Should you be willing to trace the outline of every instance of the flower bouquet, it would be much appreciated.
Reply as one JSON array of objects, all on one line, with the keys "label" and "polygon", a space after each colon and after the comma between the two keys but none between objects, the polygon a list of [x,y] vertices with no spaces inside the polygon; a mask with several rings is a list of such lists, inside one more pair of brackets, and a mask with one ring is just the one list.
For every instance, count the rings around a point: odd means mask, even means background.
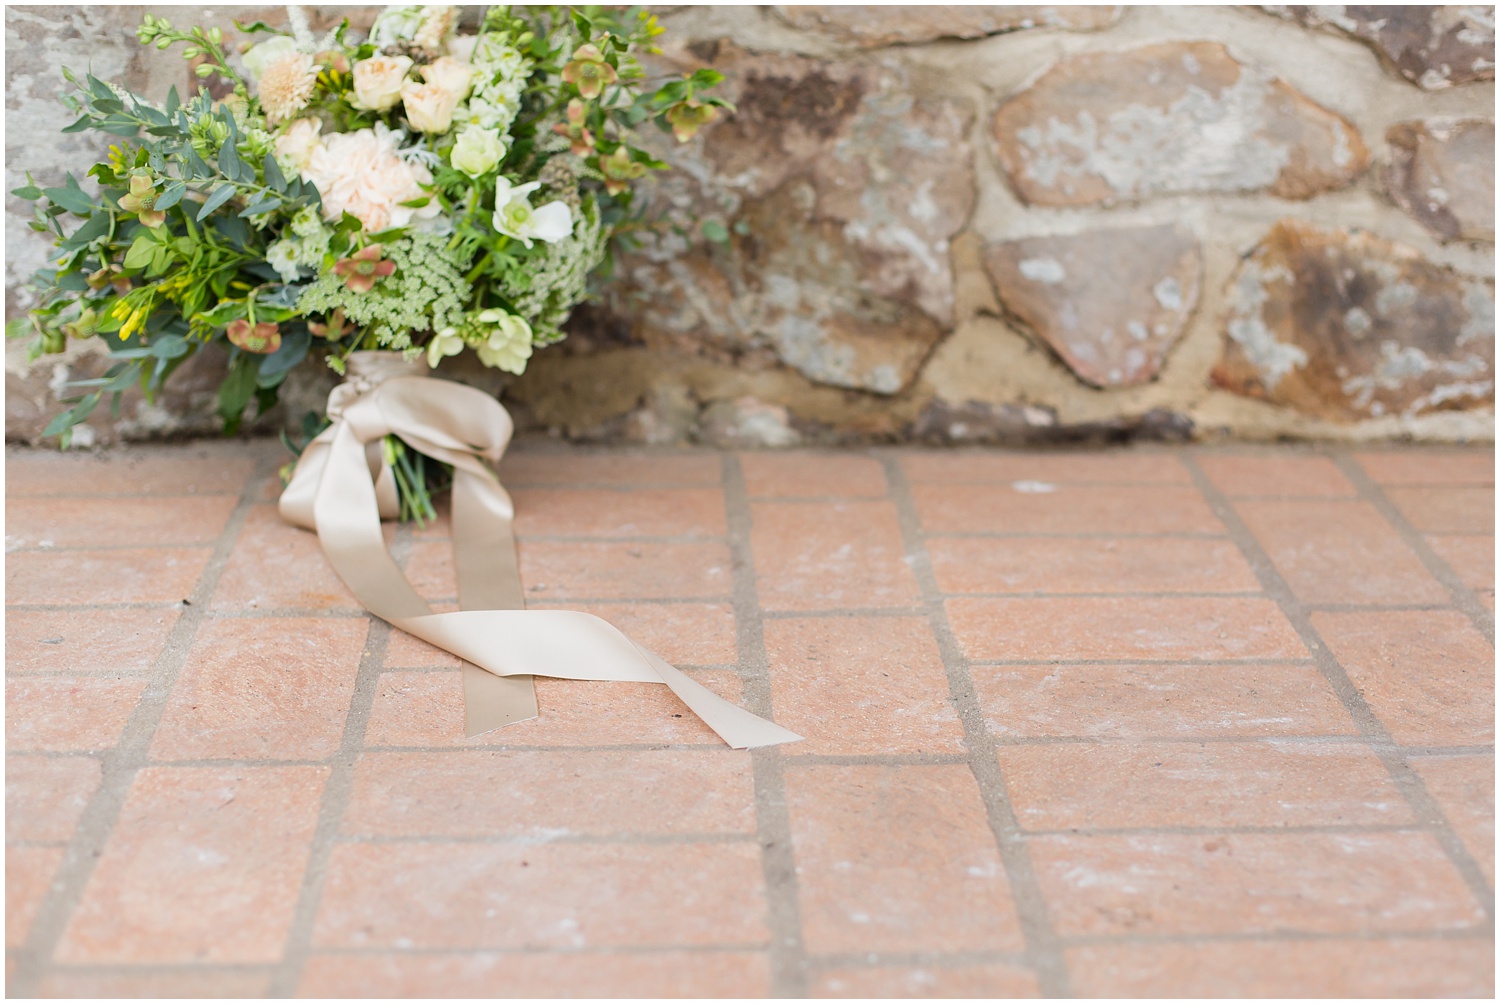
[{"label": "flower bouquet", "polygon": [[[706,93],[723,78],[713,70],[650,81],[637,58],[663,29],[642,9],[493,6],[466,32],[453,6],[386,7],[363,40],[354,38],[347,21],[318,38],[295,7],[283,32],[260,23],[238,26],[248,37],[234,53],[218,28],[183,28],[148,14],[136,33],[142,44],[181,51],[207,86],[185,101],[173,87],[160,104],[93,77],[63,73],[75,89],[62,100],[77,117],[64,131],[97,130],[119,138],[88,172],[97,194],[69,173],[58,188],[29,184],[13,193],[36,204],[32,228],[56,236],[56,264],[35,276],[41,306],[12,325],[11,334],[32,337],[32,355],[63,351],[69,339],[101,338],[113,363],[103,377],[71,384],[79,395],[45,432],[64,437],[103,400],[138,385],[149,399],[187,358],[211,342],[229,346],[217,403],[226,431],[235,432],[249,408],[269,409],[289,372],[311,358],[343,374],[354,351],[389,350],[432,366],[470,350],[483,365],[520,375],[535,349],[563,339],[563,325],[623,232],[643,225],[632,207],[633,186],[645,173],[667,167],[637,144],[637,130],[653,122],[685,142],[729,105]],[[430,482],[442,473],[392,442],[404,518],[431,516]]]},{"label": "flower bouquet", "polygon": [[[465,660],[466,723],[470,735],[537,714],[531,675],[665,683],[732,746],[757,746],[799,738],[720,699],[597,617],[574,611],[524,610],[511,526],[512,506],[494,471],[511,433],[510,419],[496,399],[469,386],[413,376],[469,350],[485,365],[519,375],[535,349],[563,338],[562,326],[622,232],[640,224],[632,208],[633,183],[662,164],[636,143],[636,130],[652,121],[684,143],[729,105],[705,93],[723,78],[711,68],[653,82],[637,60],[662,30],[647,11],[549,7],[490,7],[472,33],[459,30],[459,8],[448,6],[387,7],[360,41],[346,22],[318,38],[295,8],[283,33],[259,23],[239,27],[253,39],[232,56],[219,27],[184,29],[148,14],[137,33],[142,44],[181,49],[199,78],[222,85],[183,100],[174,87],[160,105],[88,74],[64,100],[77,117],[67,131],[98,130],[120,138],[88,173],[95,191],[69,174],[57,188],[28,185],[14,193],[36,204],[33,227],[57,237],[56,265],[38,274],[41,302],[22,322],[36,353],[61,351],[68,339],[101,339],[113,363],[102,377],[74,384],[82,394],[46,431],[64,436],[102,401],[138,385],[149,398],[189,356],[216,341],[229,346],[217,403],[227,431],[236,429],[251,404],[266,410],[293,367],[315,358],[347,376],[330,397],[327,415],[312,424],[279,503],[284,519],[317,532],[326,558],[360,601],[377,616]],[[460,611],[436,614],[412,589],[385,549],[379,519],[433,517],[431,489],[449,478]]]}]

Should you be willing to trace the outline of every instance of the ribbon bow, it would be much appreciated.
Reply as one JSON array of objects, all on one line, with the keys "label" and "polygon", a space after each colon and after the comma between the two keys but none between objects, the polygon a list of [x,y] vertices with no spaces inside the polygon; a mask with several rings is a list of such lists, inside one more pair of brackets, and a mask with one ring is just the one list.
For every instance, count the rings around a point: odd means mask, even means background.
[{"label": "ribbon bow", "polygon": [[[353,353],[350,380],[333,390],[327,411],[334,423],[306,447],[278,504],[284,520],[317,533],[327,560],[363,606],[388,623],[463,659],[467,735],[473,735],[538,714],[531,676],[664,683],[732,748],[749,748],[799,740],[803,738],[721,699],[597,616],[575,611],[525,610],[512,531],[514,505],[489,465],[498,465],[514,429],[509,415],[493,397],[466,385],[431,379],[393,353]],[[452,532],[461,610],[435,614],[405,578],[385,546],[379,520],[397,515],[396,485],[379,444],[391,433],[419,452],[453,467]]]}]

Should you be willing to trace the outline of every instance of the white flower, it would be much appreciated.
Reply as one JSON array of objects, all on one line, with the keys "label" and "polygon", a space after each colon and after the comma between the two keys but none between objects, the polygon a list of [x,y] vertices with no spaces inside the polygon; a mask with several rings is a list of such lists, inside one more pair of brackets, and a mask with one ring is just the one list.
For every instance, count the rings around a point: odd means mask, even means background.
[{"label": "white flower", "polygon": [[366,110],[383,111],[392,107],[401,99],[402,90],[406,83],[406,77],[413,64],[410,58],[403,56],[388,56],[378,55],[356,63],[353,68],[354,106]]},{"label": "white flower", "polygon": [[498,309],[490,309],[480,313],[476,319],[482,323],[495,325],[485,342],[476,348],[476,353],[484,365],[518,375],[524,372],[528,360],[532,354],[532,328],[523,318]]},{"label": "white flower", "polygon": [[266,261],[281,277],[284,282],[294,282],[299,276],[300,269],[299,262],[300,254],[299,241],[284,239],[272,243],[266,247]]},{"label": "white flower", "polygon": [[432,175],[419,163],[408,163],[398,155],[395,138],[399,132],[362,129],[355,132],[333,135],[315,150],[302,177],[316,186],[322,198],[323,217],[328,220],[338,220],[345,210],[358,217],[368,233],[408,225],[415,219],[426,220],[437,215],[442,209],[435,199],[419,209],[400,204],[428,197],[422,186],[432,182]]},{"label": "white flower", "polygon": [[314,92],[317,76],[313,57],[305,53],[293,51],[280,56],[267,64],[258,82],[258,96],[269,123],[273,125],[288,119],[306,107]]},{"label": "white flower", "polygon": [[376,19],[371,29],[368,41],[379,49],[394,42],[411,40],[423,24],[423,7],[419,5],[395,5],[386,7]]},{"label": "white flower", "polygon": [[298,51],[297,43],[293,38],[285,36],[277,36],[267,41],[256,45],[242,55],[242,62],[253,78],[259,80],[271,64],[288,55]]},{"label": "white flower", "polygon": [[415,131],[433,134],[441,134],[447,132],[451,126],[458,99],[453,93],[434,83],[418,84],[413,82],[405,85],[401,94],[407,121]]},{"label": "white flower", "polygon": [[466,63],[472,63],[475,49],[479,39],[479,35],[459,35],[455,34],[449,39],[446,47],[448,54]]},{"label": "white flower", "polygon": [[429,344],[427,350],[427,358],[430,368],[436,368],[443,358],[457,355],[464,349],[465,343],[455,327],[447,327],[436,333],[433,339]]},{"label": "white flower", "polygon": [[556,200],[534,209],[529,202],[529,194],[540,187],[540,182],[532,182],[519,186],[512,186],[508,180],[502,177],[497,179],[496,206],[491,223],[497,232],[521,241],[528,248],[533,247],[533,238],[552,244],[572,234],[573,223],[570,209],[565,203]]},{"label": "white flower", "polygon": [[274,141],[275,158],[287,172],[298,174],[305,168],[314,151],[321,145],[321,121],[313,118],[300,118],[290,123]]},{"label": "white flower", "polygon": [[421,48],[435,50],[442,46],[457,20],[458,7],[446,5],[428,5],[423,8],[423,17],[419,28],[412,38],[413,44]]},{"label": "white flower", "polygon": [[492,170],[506,156],[506,148],[497,131],[470,126],[461,133],[450,155],[451,166],[476,179]]},{"label": "white flower", "polygon": [[469,93],[473,78],[473,71],[468,65],[450,56],[444,56],[423,67],[419,71],[425,81],[453,94],[455,103],[463,100]]}]

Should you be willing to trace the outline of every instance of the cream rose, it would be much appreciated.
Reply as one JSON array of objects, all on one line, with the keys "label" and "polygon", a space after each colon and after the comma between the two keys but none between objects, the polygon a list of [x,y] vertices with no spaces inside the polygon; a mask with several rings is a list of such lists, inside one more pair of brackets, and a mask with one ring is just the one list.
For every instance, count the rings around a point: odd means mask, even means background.
[{"label": "cream rose", "polygon": [[452,92],[435,83],[408,83],[401,93],[407,120],[415,131],[432,134],[446,133],[451,126],[458,100]]},{"label": "cream rose", "polygon": [[379,55],[357,62],[353,68],[353,82],[355,95],[352,103],[359,108],[376,111],[383,111],[394,106],[401,98],[407,75],[413,64],[410,58],[402,56],[388,56]]},{"label": "cream rose", "polygon": [[275,155],[278,162],[291,173],[299,173],[306,168],[314,152],[321,144],[321,121],[310,118],[299,118],[290,123],[282,134],[276,137],[274,144]]},{"label": "cream rose", "polygon": [[456,102],[462,101],[469,93],[473,78],[473,70],[466,64],[450,56],[444,56],[421,68],[419,72],[427,83],[435,85],[453,94]]},{"label": "cream rose", "polygon": [[346,210],[359,219],[368,233],[407,225],[415,219],[430,219],[438,214],[441,208],[435,200],[418,209],[400,204],[427,196],[421,186],[432,182],[431,173],[419,163],[402,161],[389,131],[362,130],[333,135],[313,151],[302,177],[316,186],[321,197],[324,218],[331,221],[339,219]]}]

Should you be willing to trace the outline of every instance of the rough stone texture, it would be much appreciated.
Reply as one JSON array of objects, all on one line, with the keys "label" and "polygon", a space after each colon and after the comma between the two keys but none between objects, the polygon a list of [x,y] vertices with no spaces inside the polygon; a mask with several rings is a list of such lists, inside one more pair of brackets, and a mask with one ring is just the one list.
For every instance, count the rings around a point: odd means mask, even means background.
[{"label": "rough stone texture", "polygon": [[1238,271],[1231,295],[1224,353],[1214,373],[1215,382],[1237,393],[1258,397],[1323,418],[1346,422],[1397,414],[1403,417],[1494,402],[1494,285],[1461,275],[1426,260],[1418,251],[1365,233],[1323,230],[1291,219],[1277,224]]},{"label": "rough stone texture", "polygon": [[[593,442],[936,442],[1049,443],[1173,437],[1493,439],[1493,407],[1486,396],[1451,398],[1437,410],[1350,419],[1340,377],[1315,385],[1335,397],[1322,407],[1282,407],[1215,384],[1227,319],[1241,315],[1234,273],[1278,221],[1291,214],[1327,230],[1355,229],[1409,244],[1434,271],[1482,292],[1494,266],[1486,140],[1477,130],[1494,121],[1494,86],[1453,54],[1467,45],[1489,59],[1489,8],[1315,8],[1324,13],[1273,17],[1252,6],[1148,5],[1125,8],[926,7],[802,8],[683,6],[654,8],[668,32],[652,73],[717,65],[740,112],[681,147],[648,125],[642,137],[679,168],[642,192],[642,209],[673,224],[624,259],[595,302],[576,312],[566,342],[536,354],[518,379],[462,358],[446,374],[502,396],[522,432]],[[46,185],[93,159],[102,144],[83,134],[58,134],[60,66],[84,67],[158,97],[187,77],[179,56],[139,47],[132,34],[146,7],[20,7],[7,7],[7,187],[19,187],[28,168]],[[1150,308],[1139,246],[1091,251],[1092,275],[1069,296],[1022,307],[1017,283],[993,285],[984,248],[1084,234],[1125,234],[1172,226],[1201,245],[1198,305],[1146,356],[1155,376],[1129,366],[1089,365],[1048,343],[1091,347],[1084,335]],[[213,391],[223,360],[207,355],[180,370],[155,406],[127,395],[118,419],[100,407],[77,443],[215,432]],[[29,365],[21,341],[7,344],[7,437],[30,440],[59,409],[60,383],[100,373],[96,344]],[[29,205],[7,199],[7,318],[30,302],[19,281],[49,256],[50,243],[25,229]],[[279,408],[248,427],[268,432],[322,406],[333,375],[312,365],[296,372]],[[230,18],[284,19],[281,7],[183,8],[171,17],[229,28]],[[1368,33],[1440,92],[1413,86],[1334,24]],[[1379,240],[1343,250],[1354,276],[1392,267]],[[315,29],[346,15],[361,26],[379,7],[310,8]],[[727,245],[704,240],[695,215],[731,229]],[[1380,147],[1381,170],[1366,170],[1366,144]],[[1011,122],[997,144],[991,126]]]},{"label": "rough stone texture", "polygon": [[697,52],[728,74],[737,114],[704,130],[702,144],[662,151],[678,167],[655,194],[658,204],[721,220],[733,234],[725,247],[667,235],[624,260],[610,302],[616,314],[629,319],[632,336],[650,345],[703,343],[722,352],[769,356],[819,383],[889,395],[908,386],[929,351],[953,319],[952,271],[948,258],[948,240],[963,226],[974,200],[974,177],[966,135],[973,118],[967,102],[913,97],[906,75],[893,65],[830,62],[790,56],[760,55],[715,42]]},{"label": "rough stone texture", "polygon": [[1386,136],[1392,159],[1384,174],[1385,189],[1397,204],[1443,240],[1495,240],[1495,126],[1493,120],[1435,120],[1400,122],[1389,129]]},{"label": "rough stone texture", "polygon": [[1311,27],[1327,27],[1364,41],[1372,47],[1386,65],[1423,89],[1435,90],[1476,81],[1493,80],[1495,62],[1494,7],[1474,5],[1340,5],[1306,6],[1262,5],[1266,12]]},{"label": "rough stone texture", "polygon": [[986,251],[985,263],[1004,308],[1045,341],[1080,378],[1097,387],[1128,386],[1153,380],[1198,303],[1203,268],[1198,239],[1178,226],[1165,226],[1096,230],[1073,236],[1031,238],[992,245]]},{"label": "rough stone texture", "polygon": [[838,41],[866,48],[897,44],[918,44],[946,38],[969,39],[1030,28],[1058,28],[1087,31],[1103,29],[1118,19],[1121,8],[1117,5],[1097,6],[984,5],[962,6],[943,5],[847,6],[777,6],[773,9],[793,28],[829,36]]},{"label": "rough stone texture", "polygon": [[1175,41],[1122,52],[1090,53],[1062,61],[1024,92],[1002,105],[993,122],[1000,161],[1020,197],[1034,205],[1079,206],[1183,193],[1267,191],[1282,198],[1302,199],[1346,185],[1364,170],[1369,156],[1353,125],[1260,68],[1239,63],[1220,43]]}]

